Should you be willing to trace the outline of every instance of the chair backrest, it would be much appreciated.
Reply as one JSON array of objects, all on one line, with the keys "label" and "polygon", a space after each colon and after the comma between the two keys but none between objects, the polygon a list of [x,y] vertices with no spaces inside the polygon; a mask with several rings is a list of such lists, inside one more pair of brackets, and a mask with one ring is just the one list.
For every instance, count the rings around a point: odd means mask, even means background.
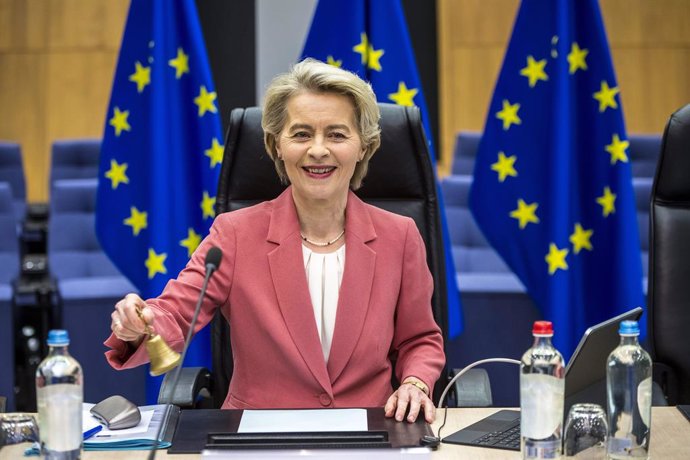
[{"label": "chair backrest", "polygon": [[633,177],[642,177],[653,178],[657,163],[662,140],[660,135],[648,134],[631,134],[628,137],[629,147],[628,151],[632,170]]},{"label": "chair backrest", "polygon": [[16,228],[17,222],[14,211],[11,186],[5,182],[0,182],[0,300],[8,300],[10,290],[9,285],[14,278],[18,275],[19,267],[19,246]]},{"label": "chair backrest", "polygon": [[97,184],[97,179],[65,179],[56,181],[53,185],[51,192],[47,250],[51,273],[59,280],[100,276],[122,276],[103,251],[97,239],[95,232],[95,207]]},{"label": "chair backrest", "polygon": [[642,261],[645,293],[647,290],[647,284],[649,257],[649,237],[650,215],[650,205],[651,193],[653,182],[653,177],[634,177],[632,179],[636,205],[636,214],[640,235],[641,255]]},{"label": "chair backrest", "polygon": [[[445,334],[447,321],[447,302],[445,280],[445,268],[439,206],[437,196],[437,184],[421,122],[419,110],[415,107],[405,107],[388,104],[380,104],[382,137],[381,147],[372,158],[363,186],[355,193],[366,202],[393,212],[414,218],[427,247],[427,261],[434,279],[434,291],[432,306],[435,319]],[[273,163],[265,151],[261,123],[261,108],[234,109],[231,113],[216,203],[217,214],[238,209],[277,197],[286,188],[278,179]],[[228,353],[230,332],[226,321],[218,314],[213,322],[212,331],[213,369],[216,385],[214,392],[214,404],[219,407],[225,397],[232,372],[232,355]]]},{"label": "chair backrest", "polygon": [[650,344],[655,361],[670,367],[678,382],[677,400],[669,394],[669,404],[690,404],[690,350],[688,336],[690,328],[690,245],[690,105],[686,105],[671,116],[665,130],[652,191],[651,208],[648,304],[649,316],[648,320]]},{"label": "chair backrest", "polygon": [[101,146],[101,139],[76,139],[72,140],[67,140],[53,141],[52,148],[50,175],[51,189],[53,184],[56,180],[69,179],[75,179],[98,178],[99,159]]},{"label": "chair backrest", "polygon": [[452,174],[457,175],[472,175],[473,173],[477,150],[482,136],[482,132],[466,131],[461,131],[457,133],[455,143],[453,154]]},{"label": "chair backrest", "polygon": [[471,175],[451,175],[441,180],[441,188],[444,195],[444,202],[456,271],[460,274],[475,273],[512,273],[511,269],[507,266],[503,260],[488,242],[477,225],[469,208],[468,196],[473,179]]},{"label": "chair backrest", "polygon": [[14,213],[17,220],[20,221],[24,219],[26,208],[26,187],[21,148],[18,143],[0,141],[0,182],[7,182],[10,187]]}]

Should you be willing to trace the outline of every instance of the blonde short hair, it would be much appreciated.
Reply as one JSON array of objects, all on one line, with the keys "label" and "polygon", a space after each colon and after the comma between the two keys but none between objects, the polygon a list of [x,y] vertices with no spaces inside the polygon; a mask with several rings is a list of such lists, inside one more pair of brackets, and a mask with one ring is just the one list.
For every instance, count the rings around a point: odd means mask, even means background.
[{"label": "blonde short hair", "polygon": [[368,169],[368,162],[380,145],[380,113],[374,92],[369,84],[353,73],[324,63],[314,59],[308,58],[296,64],[286,73],[276,76],[268,86],[264,100],[262,119],[265,147],[274,164],[280,179],[285,183],[289,182],[284,163],[278,156],[276,147],[278,138],[287,120],[287,104],[291,97],[304,92],[323,93],[333,93],[349,97],[353,103],[356,126],[365,152],[362,160],[358,162],[349,185],[354,191],[360,187]]}]

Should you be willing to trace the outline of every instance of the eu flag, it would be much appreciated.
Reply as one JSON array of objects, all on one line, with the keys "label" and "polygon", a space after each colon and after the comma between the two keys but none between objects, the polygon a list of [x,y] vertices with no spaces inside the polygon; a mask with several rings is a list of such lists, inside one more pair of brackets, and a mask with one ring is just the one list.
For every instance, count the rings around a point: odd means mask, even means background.
[{"label": "eu flag", "polygon": [[[158,296],[168,280],[184,267],[201,240],[206,235],[214,217],[215,194],[223,153],[221,126],[213,83],[194,0],[132,0],[123,38],[107,114],[101,153],[96,218],[96,231],[103,249],[119,269],[139,290],[143,298]],[[187,355],[186,364],[210,367],[210,344],[207,330],[197,335]],[[147,387],[147,401],[155,403],[160,380],[154,380]]]},{"label": "eu flag", "polygon": [[545,319],[553,321],[555,329],[554,343],[565,356],[570,356],[586,327],[643,304],[641,253],[622,106],[597,0],[523,0],[516,21],[487,117],[484,134],[478,150],[469,205],[485,236],[525,285]]},{"label": "eu flag", "polygon": [[[420,109],[427,138],[431,139],[428,114],[403,11],[399,0],[360,0],[345,2],[338,0],[320,0],[316,8],[309,33],[304,48],[302,58],[312,57],[355,73],[371,84],[379,102],[394,103],[405,106],[416,106]],[[462,321],[459,296],[441,192],[439,187],[438,191],[444,239],[448,306],[448,334],[451,339],[457,337],[462,330]],[[435,164],[432,142],[428,141],[432,158]]]}]

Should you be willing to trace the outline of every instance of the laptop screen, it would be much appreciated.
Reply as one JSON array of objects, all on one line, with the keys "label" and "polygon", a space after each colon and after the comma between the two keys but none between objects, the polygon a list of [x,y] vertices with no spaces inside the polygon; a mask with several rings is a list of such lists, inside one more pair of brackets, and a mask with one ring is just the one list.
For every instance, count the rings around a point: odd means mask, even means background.
[{"label": "laptop screen", "polygon": [[566,408],[577,402],[591,402],[605,405],[606,401],[605,387],[606,371],[606,362],[609,355],[618,344],[620,340],[618,330],[620,322],[624,320],[638,320],[643,312],[642,308],[638,307],[627,312],[591,327],[586,330],[570,360],[567,365],[565,373],[565,386]]}]

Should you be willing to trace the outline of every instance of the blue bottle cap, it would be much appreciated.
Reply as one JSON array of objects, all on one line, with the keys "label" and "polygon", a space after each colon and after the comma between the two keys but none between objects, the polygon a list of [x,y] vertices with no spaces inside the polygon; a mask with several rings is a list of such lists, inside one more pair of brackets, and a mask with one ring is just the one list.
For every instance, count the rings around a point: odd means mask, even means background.
[{"label": "blue bottle cap", "polygon": [[619,335],[635,336],[639,335],[640,331],[639,326],[637,321],[625,320],[620,323],[619,330]]},{"label": "blue bottle cap", "polygon": [[56,346],[69,345],[69,336],[67,330],[50,330],[48,334],[47,343],[50,346]]}]

